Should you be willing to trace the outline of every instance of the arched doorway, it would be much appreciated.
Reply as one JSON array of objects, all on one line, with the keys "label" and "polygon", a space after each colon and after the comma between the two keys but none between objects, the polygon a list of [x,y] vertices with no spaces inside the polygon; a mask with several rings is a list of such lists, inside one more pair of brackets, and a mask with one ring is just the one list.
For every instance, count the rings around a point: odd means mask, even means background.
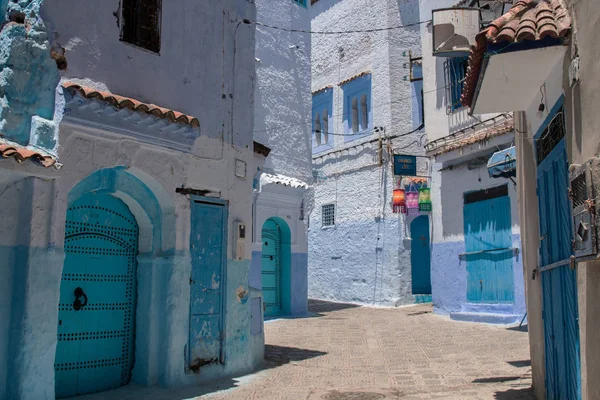
[{"label": "arched doorway", "polygon": [[411,256],[412,278],[412,294],[431,294],[431,273],[430,248],[429,217],[423,215],[414,219],[411,224]]},{"label": "arched doorway", "polygon": [[134,352],[136,288],[136,258],[138,251],[138,226],[135,218],[125,203],[116,197],[91,191],[72,203],[67,210],[65,234],[65,259],[60,289],[58,334],[55,363],[55,375],[56,397],[61,398],[108,390],[125,385],[130,381]]},{"label": "arched doorway", "polygon": [[290,237],[290,231],[288,225],[280,218],[273,217],[268,219],[264,224],[262,230],[262,283],[263,301],[265,305],[265,316],[268,317],[286,314],[290,312],[290,266],[291,260]]}]

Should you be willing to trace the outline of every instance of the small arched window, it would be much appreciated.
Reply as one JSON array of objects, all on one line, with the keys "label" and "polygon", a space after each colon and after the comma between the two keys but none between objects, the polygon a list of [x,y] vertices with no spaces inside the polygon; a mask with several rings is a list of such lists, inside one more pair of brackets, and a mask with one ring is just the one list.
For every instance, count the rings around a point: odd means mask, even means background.
[{"label": "small arched window", "polygon": [[368,129],[369,123],[368,118],[368,113],[367,96],[366,94],[362,94],[360,101],[361,121],[361,128],[363,131]]},{"label": "small arched window", "polygon": [[359,129],[359,116],[358,103],[358,99],[355,97],[352,98],[351,111],[351,120],[352,132],[356,133]]},{"label": "small arched window", "polygon": [[329,142],[329,128],[328,123],[329,125],[328,116],[328,111],[326,107],[323,111],[322,116],[323,114],[322,121],[323,140],[324,144]]},{"label": "small arched window", "polygon": [[321,145],[321,137],[322,127],[319,112],[315,113],[314,128],[315,132],[314,132],[316,144],[317,146]]}]

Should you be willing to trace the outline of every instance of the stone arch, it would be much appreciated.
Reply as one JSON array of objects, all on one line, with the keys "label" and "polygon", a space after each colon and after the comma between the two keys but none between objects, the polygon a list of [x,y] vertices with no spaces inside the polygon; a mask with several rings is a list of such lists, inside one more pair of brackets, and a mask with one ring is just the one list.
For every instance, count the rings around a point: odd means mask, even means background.
[{"label": "stone arch", "polygon": [[148,174],[136,168],[116,167],[97,170],[72,187],[68,195],[68,206],[89,192],[97,192],[112,195],[121,199],[130,209],[136,218],[140,230],[139,253],[143,254],[160,255],[171,251],[175,248],[176,232],[176,221],[175,206],[171,197],[163,186]]}]

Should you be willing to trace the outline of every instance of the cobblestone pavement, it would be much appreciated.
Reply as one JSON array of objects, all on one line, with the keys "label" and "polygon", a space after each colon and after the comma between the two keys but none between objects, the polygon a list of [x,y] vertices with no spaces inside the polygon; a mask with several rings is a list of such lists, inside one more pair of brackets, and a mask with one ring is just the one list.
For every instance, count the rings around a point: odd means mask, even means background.
[{"label": "cobblestone pavement", "polygon": [[267,368],[235,389],[213,394],[208,398],[231,399],[324,399],[328,400],[423,399],[533,399],[530,389],[531,375],[527,333],[513,328],[452,321],[445,317],[432,314],[432,307],[428,305],[391,309],[363,307],[315,301],[310,301],[310,310],[317,314],[312,318],[269,321],[265,324]]},{"label": "cobblestone pavement", "polygon": [[421,305],[391,309],[365,307],[316,301],[311,301],[309,307],[313,313],[313,317],[298,319],[284,319],[266,322],[266,362],[263,370],[245,377],[216,382],[214,387],[174,392],[165,390],[155,391],[141,389],[126,396],[118,396],[115,390],[109,398],[153,399],[158,400],[192,398],[204,400],[223,399],[294,399],[317,400],[440,399],[495,399],[504,400],[533,399],[530,389],[531,379],[527,333],[515,328],[452,321],[445,317],[434,315],[430,305]]}]

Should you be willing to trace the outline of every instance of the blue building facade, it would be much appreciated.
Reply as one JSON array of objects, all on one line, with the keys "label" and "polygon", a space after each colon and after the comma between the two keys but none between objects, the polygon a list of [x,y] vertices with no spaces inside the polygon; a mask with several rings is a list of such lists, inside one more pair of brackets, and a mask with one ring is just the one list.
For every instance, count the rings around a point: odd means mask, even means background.
[{"label": "blue building facade", "polygon": [[[0,328],[0,399],[54,399],[113,389],[132,383],[150,386],[176,387],[202,384],[218,377],[249,372],[263,360],[262,291],[249,287],[251,252],[240,227],[252,224],[253,171],[262,166],[270,149],[253,141],[252,83],[245,77],[254,75],[254,27],[234,40],[235,25],[223,20],[222,13],[255,19],[255,5],[243,1],[231,0],[212,5],[154,3],[146,9],[136,8],[136,1],[82,3],[47,0],[24,0],[13,2],[0,1],[1,32],[0,85],[0,205],[6,234],[0,239],[1,280],[0,316],[4,322]],[[145,17],[155,22],[144,34],[137,23]],[[205,64],[198,63],[199,55],[214,54]],[[225,21],[213,29],[200,28],[215,21]],[[235,53],[232,47],[223,52],[222,43],[240,46]],[[188,46],[185,52],[180,50],[181,37]]]}]

